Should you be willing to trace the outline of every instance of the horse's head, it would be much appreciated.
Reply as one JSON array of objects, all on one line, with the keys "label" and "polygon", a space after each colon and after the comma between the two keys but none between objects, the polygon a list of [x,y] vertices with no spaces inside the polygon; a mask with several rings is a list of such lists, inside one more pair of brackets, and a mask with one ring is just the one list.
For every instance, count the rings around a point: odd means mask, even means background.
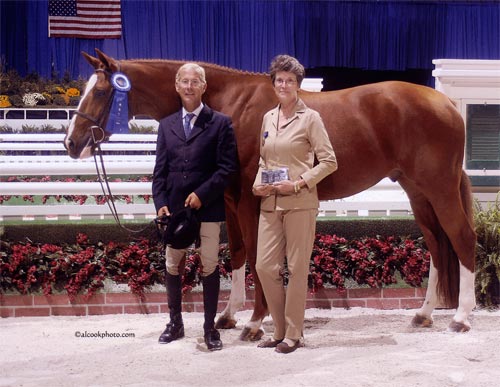
[{"label": "horse's head", "polygon": [[113,89],[110,79],[112,74],[119,70],[119,62],[96,49],[99,58],[91,56],[84,52],[81,53],[87,61],[94,67],[95,72],[89,79],[84,93],[78,107],[73,116],[64,140],[64,144],[70,156],[76,159],[89,157],[93,155],[97,144],[107,140],[111,134],[105,130],[106,124],[108,120],[113,94]]}]

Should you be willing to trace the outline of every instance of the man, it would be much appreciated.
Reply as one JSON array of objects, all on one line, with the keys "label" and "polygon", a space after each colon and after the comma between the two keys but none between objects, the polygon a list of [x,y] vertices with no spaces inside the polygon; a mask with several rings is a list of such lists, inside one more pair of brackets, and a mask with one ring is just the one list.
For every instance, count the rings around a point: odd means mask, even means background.
[{"label": "man", "polygon": [[[200,230],[200,254],[201,258],[204,310],[204,339],[209,351],[223,349],[219,332],[213,327],[217,309],[220,283],[219,279],[218,258],[221,223],[225,220],[224,197],[224,190],[232,173],[236,172],[237,164],[237,152],[233,128],[230,118],[213,110],[202,102],[202,97],[207,87],[204,68],[194,63],[187,63],[180,67],[176,75],[175,86],[183,105],[181,110],[161,120],[159,126],[156,153],[156,161],[153,177],[153,197],[158,216],[174,214],[185,206],[195,209],[201,223]],[[184,337],[184,329],[181,311],[182,298],[181,275],[186,249],[177,249],[167,246],[166,253],[166,283],[170,320],[159,339],[159,343],[164,344]]]}]

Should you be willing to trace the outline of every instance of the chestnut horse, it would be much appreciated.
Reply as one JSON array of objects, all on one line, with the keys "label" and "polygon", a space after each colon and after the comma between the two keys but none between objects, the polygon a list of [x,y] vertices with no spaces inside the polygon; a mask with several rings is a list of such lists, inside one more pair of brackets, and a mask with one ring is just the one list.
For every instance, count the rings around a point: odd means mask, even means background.
[{"label": "chestnut horse", "polygon": [[[468,318],[475,305],[474,274],[476,237],[472,219],[472,197],[469,180],[462,168],[465,136],[464,121],[449,98],[434,89],[409,83],[391,81],[328,92],[300,92],[300,97],[311,108],[319,112],[329,133],[338,161],[339,169],[324,179],[318,186],[320,200],[343,198],[367,189],[386,177],[398,182],[407,193],[417,223],[423,234],[432,259],[427,292],[423,306],[417,312],[411,323],[416,327],[424,327],[432,325],[432,312],[438,304],[458,308],[448,329],[457,332],[470,330]],[[203,100],[209,106],[230,116],[234,125],[240,165],[239,177],[226,191],[227,228],[233,273],[231,295],[227,306],[217,321],[217,328],[233,328],[237,324],[234,315],[244,302],[244,280],[245,260],[249,262],[255,281],[254,310],[240,337],[244,340],[257,340],[263,335],[262,320],[267,314],[267,306],[255,268],[259,202],[250,192],[258,166],[261,121],[264,113],[278,104],[270,80],[266,74],[249,73],[206,63],[200,63],[205,68],[208,87]],[[129,115],[146,115],[158,120],[179,110],[182,105],[174,87],[176,71],[183,62],[166,60],[116,60],[97,50],[97,57],[81,53],[96,71],[90,78],[76,114],[72,118],[64,143],[71,158],[86,158],[94,153],[96,142],[105,141],[111,134],[105,131],[112,91],[110,76],[119,70],[129,78],[131,86],[128,97]]]}]

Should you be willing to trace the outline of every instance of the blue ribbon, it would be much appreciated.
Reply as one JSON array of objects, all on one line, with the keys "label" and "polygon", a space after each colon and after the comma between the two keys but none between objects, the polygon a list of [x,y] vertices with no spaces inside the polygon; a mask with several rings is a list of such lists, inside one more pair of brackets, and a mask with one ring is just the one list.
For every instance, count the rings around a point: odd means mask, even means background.
[{"label": "blue ribbon", "polygon": [[126,75],[120,72],[115,72],[111,77],[111,83],[114,89],[114,93],[107,124],[106,131],[110,133],[124,134],[129,133],[128,118],[128,91],[130,90],[131,86],[130,82]]}]

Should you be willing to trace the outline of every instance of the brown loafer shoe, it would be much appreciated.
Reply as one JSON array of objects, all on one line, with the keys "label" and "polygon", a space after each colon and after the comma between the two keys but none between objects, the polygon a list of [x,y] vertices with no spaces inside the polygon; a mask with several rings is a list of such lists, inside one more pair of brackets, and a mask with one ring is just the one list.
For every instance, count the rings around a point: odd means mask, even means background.
[{"label": "brown loafer shoe", "polygon": [[293,346],[289,346],[287,343],[283,342],[280,343],[276,346],[275,351],[279,353],[283,353],[285,354],[290,353],[294,351],[299,347],[300,341],[301,340],[297,340]]},{"label": "brown loafer shoe", "polygon": [[261,348],[274,348],[284,340],[279,340],[269,339],[265,341],[258,344],[258,347]]}]

